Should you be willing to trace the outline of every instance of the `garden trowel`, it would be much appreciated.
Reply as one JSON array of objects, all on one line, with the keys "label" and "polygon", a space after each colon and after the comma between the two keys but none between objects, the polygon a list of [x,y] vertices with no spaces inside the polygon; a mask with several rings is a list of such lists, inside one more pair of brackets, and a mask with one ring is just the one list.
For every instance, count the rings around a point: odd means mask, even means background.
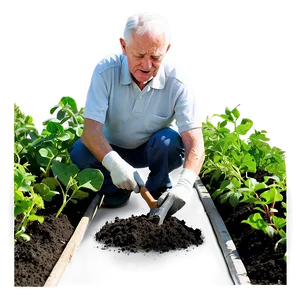
[{"label": "garden trowel", "polygon": [[173,204],[173,201],[170,199],[166,199],[161,206],[158,206],[158,200],[154,199],[147,188],[145,187],[144,183],[139,174],[136,170],[134,173],[134,178],[138,184],[140,189],[140,194],[141,194],[143,198],[147,203],[150,208],[150,215],[156,215],[160,218],[159,219],[158,225],[161,225],[164,221],[164,220]]}]

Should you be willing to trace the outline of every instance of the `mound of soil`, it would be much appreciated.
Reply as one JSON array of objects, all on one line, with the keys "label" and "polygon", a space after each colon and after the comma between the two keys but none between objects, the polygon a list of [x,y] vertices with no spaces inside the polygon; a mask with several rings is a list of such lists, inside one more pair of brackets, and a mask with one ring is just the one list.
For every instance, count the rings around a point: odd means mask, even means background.
[{"label": "mound of soil", "polygon": [[185,221],[173,217],[166,219],[162,225],[158,225],[159,217],[155,216],[144,215],[136,216],[132,215],[131,217],[125,219],[115,218],[114,222],[106,222],[104,226],[96,234],[96,241],[103,243],[104,245],[103,250],[112,247],[117,247],[121,251],[137,252],[146,251],[144,252],[154,251],[162,253],[172,250],[185,249],[193,245],[197,246],[203,244],[203,239],[200,229],[196,229],[186,226]]}]

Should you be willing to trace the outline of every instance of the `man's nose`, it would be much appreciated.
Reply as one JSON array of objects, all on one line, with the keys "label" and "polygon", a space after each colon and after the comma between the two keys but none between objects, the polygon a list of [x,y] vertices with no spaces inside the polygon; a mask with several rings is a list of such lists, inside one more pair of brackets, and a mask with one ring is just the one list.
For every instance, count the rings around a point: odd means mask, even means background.
[{"label": "man's nose", "polygon": [[143,58],[142,63],[142,67],[144,71],[150,71],[152,66],[152,62],[151,62],[150,58],[145,58],[147,57]]}]

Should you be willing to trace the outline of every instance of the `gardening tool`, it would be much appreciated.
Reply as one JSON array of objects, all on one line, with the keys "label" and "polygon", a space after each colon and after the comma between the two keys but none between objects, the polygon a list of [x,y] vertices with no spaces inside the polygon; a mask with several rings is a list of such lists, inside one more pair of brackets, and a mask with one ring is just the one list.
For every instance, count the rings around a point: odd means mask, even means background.
[{"label": "gardening tool", "polygon": [[134,178],[138,184],[140,189],[140,193],[143,198],[147,203],[150,208],[150,215],[155,215],[159,216],[159,221],[158,225],[161,225],[163,222],[174,202],[169,198],[165,200],[161,206],[158,206],[158,200],[154,199],[149,190],[145,187],[144,183],[139,174],[136,170],[134,173]]}]

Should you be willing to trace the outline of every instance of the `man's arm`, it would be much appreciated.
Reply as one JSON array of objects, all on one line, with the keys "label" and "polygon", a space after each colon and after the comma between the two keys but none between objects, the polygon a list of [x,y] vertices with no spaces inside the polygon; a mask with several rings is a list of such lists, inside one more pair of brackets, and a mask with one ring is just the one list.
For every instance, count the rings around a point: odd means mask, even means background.
[{"label": "man's arm", "polygon": [[120,157],[118,153],[114,151],[103,134],[102,131],[104,125],[99,122],[95,121],[91,119],[85,118],[84,121],[84,128],[83,133],[81,137],[82,142],[90,151],[95,157],[110,173],[113,182],[115,186],[122,189],[133,190],[137,193],[139,192],[139,187],[134,177],[134,171],[133,167]]},{"label": "man's arm", "polygon": [[205,157],[205,152],[203,136],[202,132],[202,128],[194,128],[196,129],[189,130],[181,133],[181,135],[185,150],[185,161],[183,167],[183,168],[188,169],[192,171],[198,175],[200,171],[204,161]]},{"label": "man's arm", "polygon": [[81,138],[83,143],[97,159],[101,163],[106,154],[113,150],[112,149],[102,132],[103,124],[94,120],[85,118],[84,121],[84,127],[83,132]]},{"label": "man's arm", "polygon": [[167,215],[172,215],[182,208],[185,204],[189,197],[192,192],[193,186],[196,179],[199,174],[205,158],[204,142],[201,128],[198,128],[183,132],[182,131],[181,135],[185,149],[185,159],[182,172],[177,183],[173,188],[161,195],[161,196],[158,200],[158,205],[161,206],[165,201],[169,201],[172,205]]}]

